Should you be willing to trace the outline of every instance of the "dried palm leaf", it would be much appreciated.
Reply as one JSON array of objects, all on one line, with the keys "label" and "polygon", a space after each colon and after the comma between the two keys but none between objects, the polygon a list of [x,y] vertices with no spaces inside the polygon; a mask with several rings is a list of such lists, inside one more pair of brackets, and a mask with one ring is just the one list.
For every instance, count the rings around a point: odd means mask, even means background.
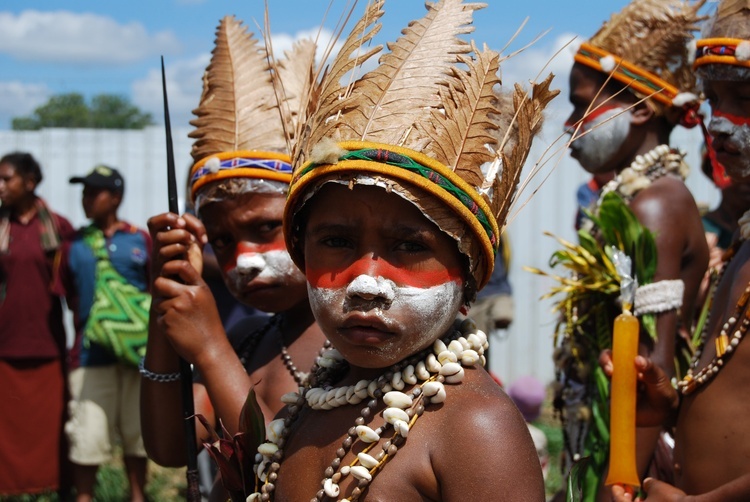
[{"label": "dried palm leaf", "polygon": [[231,15],[222,19],[218,28],[212,59],[204,76],[204,89],[199,107],[192,112],[198,117],[190,122],[197,128],[188,135],[195,140],[191,154],[196,162],[208,156],[220,152],[256,149],[260,147],[265,149],[283,151],[287,147],[282,125],[279,119],[278,103],[275,94],[265,50],[241,22]]}]

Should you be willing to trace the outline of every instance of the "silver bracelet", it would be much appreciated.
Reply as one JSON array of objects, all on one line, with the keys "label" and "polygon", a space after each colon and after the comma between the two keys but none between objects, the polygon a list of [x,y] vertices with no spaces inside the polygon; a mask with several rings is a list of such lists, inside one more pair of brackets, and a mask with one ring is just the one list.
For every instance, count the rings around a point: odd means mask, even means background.
[{"label": "silver bracelet", "polygon": [[177,381],[181,379],[181,372],[169,373],[156,373],[149,370],[145,368],[144,363],[144,359],[142,358],[139,363],[139,371],[142,376],[147,379],[159,383],[167,383]]}]

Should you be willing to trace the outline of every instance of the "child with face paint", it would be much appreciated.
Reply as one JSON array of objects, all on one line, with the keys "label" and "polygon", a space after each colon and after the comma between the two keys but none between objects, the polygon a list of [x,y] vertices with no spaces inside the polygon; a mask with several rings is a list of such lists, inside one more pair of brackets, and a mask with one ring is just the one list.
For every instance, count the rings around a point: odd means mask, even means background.
[{"label": "child with face paint", "polygon": [[[142,395],[144,439],[149,455],[162,465],[184,465],[185,460],[178,367],[178,354],[194,365],[199,376],[193,386],[196,411],[216,427],[220,421],[229,432],[236,432],[241,409],[250,388],[254,388],[260,407],[271,417],[281,408],[280,396],[305,384],[306,374],[325,341],[310,311],[305,277],[292,261],[286,249],[281,229],[285,198],[291,178],[288,137],[282,119],[290,131],[298,120],[299,105],[304,93],[305,78],[273,81],[265,52],[242,24],[233,17],[225,17],[218,27],[215,53],[204,79],[204,90],[191,137],[196,138],[192,153],[195,163],[191,171],[190,192],[198,218],[189,215],[163,214],[150,218],[149,226],[154,242],[154,300],[147,354],[142,367]],[[239,322],[225,335],[211,292],[201,277],[201,246],[207,242],[211,243],[228,289],[240,302],[275,315],[248,318]],[[312,71],[315,45],[306,41],[298,43],[280,64],[291,71]],[[196,426],[199,441],[209,435],[201,425]],[[289,76],[282,71],[279,80]]]},{"label": "child with face paint", "polygon": [[502,152],[497,115],[515,116],[511,105],[500,110],[493,90],[498,84],[499,54],[464,42],[456,36],[471,31],[472,13],[482,5],[445,0],[427,5],[428,15],[408,26],[380,59],[380,66],[343,88],[340,77],[380,51],[380,46],[360,55],[379,26],[383,2],[371,2],[321,84],[321,99],[295,162],[295,171],[285,211],[284,232],[292,258],[306,274],[313,314],[333,347],[321,354],[309,386],[285,397],[284,417],[270,422],[256,458],[257,482],[245,482],[258,491],[240,494],[250,500],[462,500],[544,500],[543,474],[522,415],[482,366],[488,337],[469,321],[457,322],[457,315],[491,276],[500,228],[544,106],[556,93],[549,90],[549,79],[526,94],[520,87],[515,95],[520,133],[512,154],[504,157],[501,181],[495,164],[484,173],[481,165],[497,160],[486,144]]},{"label": "child with face paint", "polygon": [[[695,80],[690,69],[688,43],[701,18],[697,13],[705,0],[633,0],[577,51],[570,77],[570,100],[574,109],[565,126],[571,135],[571,155],[590,173],[596,175],[614,171],[615,177],[603,187],[601,196],[592,210],[595,216],[608,194],[617,193],[636,217],[641,228],[651,232],[654,237],[656,250],[654,279],[638,278],[642,290],[636,294],[635,313],[655,316],[655,330],[641,330],[641,353],[648,355],[670,375],[675,374],[675,356],[682,351],[676,347],[692,325],[696,294],[707,266],[708,250],[697,205],[684,183],[688,169],[683,160],[684,154],[668,147],[670,134],[675,125],[693,126],[699,123],[696,113],[699,98],[694,94]],[[602,339],[600,323],[608,325],[610,345],[612,323],[597,321],[588,312],[619,310],[619,306],[608,299],[594,305],[576,304],[572,325],[580,319],[592,320],[560,337],[555,360],[558,371],[558,404],[566,434],[566,475],[576,458],[591,456],[597,458],[586,465],[584,500],[609,499],[603,487],[607,456],[592,452],[609,450],[608,434],[593,425],[592,407],[609,406],[596,384],[596,369]],[[638,467],[642,474],[648,468],[660,430],[638,430]],[[605,230],[594,227],[590,232],[601,241]],[[635,261],[645,255],[623,250]],[[621,220],[621,233],[631,226],[630,221]],[[596,346],[588,343],[593,336],[597,339]]]},{"label": "child with face paint", "polygon": [[[750,467],[745,459],[750,447],[748,422],[742,418],[750,414],[750,407],[744,391],[750,379],[750,345],[743,341],[748,325],[748,287],[750,283],[749,204],[739,222],[739,230],[727,254],[729,258],[713,298],[709,321],[693,360],[690,373],[678,383],[676,392],[660,368],[647,359],[637,358],[635,362],[645,386],[638,419],[644,423],[665,422],[675,428],[675,487],[649,478],[644,481],[648,501],[737,501],[750,499]],[[716,159],[722,164],[734,184],[750,183],[748,128],[750,116],[750,2],[746,0],[723,0],[704,29],[704,37],[698,41],[694,66],[712,110],[712,118],[709,124]],[[633,499],[617,490],[615,500],[622,502]],[[608,356],[602,359],[605,370],[612,371],[611,360]]]}]

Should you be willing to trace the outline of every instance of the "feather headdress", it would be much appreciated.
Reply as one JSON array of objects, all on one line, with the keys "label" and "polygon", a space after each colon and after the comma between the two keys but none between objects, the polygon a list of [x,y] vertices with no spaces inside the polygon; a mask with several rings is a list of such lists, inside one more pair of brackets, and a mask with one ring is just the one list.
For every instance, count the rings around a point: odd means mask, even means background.
[{"label": "feather headdress", "polygon": [[[473,286],[481,289],[491,274],[500,231],[512,199],[534,135],[541,128],[542,110],[558,92],[549,90],[551,76],[528,92],[517,86],[508,107],[501,109],[495,91],[499,84],[500,54],[458,38],[470,32],[473,13],[485,5],[452,0],[428,3],[426,16],[409,24],[397,41],[388,45],[389,52],[380,57],[378,67],[356,80],[341,82],[383,47],[364,48],[379,30],[384,1],[371,2],[347,38],[320,87],[320,101],[294,154],[295,170],[285,214],[286,245],[298,265],[304,266],[293,218],[310,195],[325,182],[333,180],[350,184],[374,181],[411,201],[443,230],[458,241],[459,249],[469,257]],[[513,117],[512,135],[499,126],[503,114]],[[510,136],[514,146],[505,151]]]},{"label": "feather headdress", "polygon": [[695,80],[691,67],[692,56],[689,44],[693,39],[693,32],[698,29],[698,24],[703,18],[697,14],[706,0],[634,0],[619,13],[615,13],[590,40],[582,45],[575,57],[575,61],[600,71],[629,87],[639,98],[649,98],[647,101],[657,113],[662,114],[666,108],[674,106],[681,107],[687,103],[696,101]]},{"label": "feather headdress", "polygon": [[[750,0],[723,0],[719,4],[705,31],[705,37],[696,43],[696,55],[694,69],[708,65],[728,65],[734,67],[734,76],[726,72],[731,69],[725,67],[721,74],[714,75],[721,80],[736,80],[737,75],[742,80],[747,80],[748,74],[746,68],[750,68]],[[739,75],[737,66],[744,69]],[[716,66],[713,73],[717,71]]]},{"label": "feather headdress", "polygon": [[191,191],[194,198],[201,188],[212,182],[236,178],[247,178],[276,181],[286,184],[291,180],[291,147],[301,123],[305,118],[303,107],[311,91],[316,45],[310,41],[298,41],[282,61],[271,62],[264,46],[259,43],[240,21],[230,15],[221,20],[216,33],[216,39],[211,61],[204,74],[202,95],[199,106],[193,112],[197,117],[190,122],[197,128],[188,135],[195,140],[191,153],[195,163],[191,171]]}]

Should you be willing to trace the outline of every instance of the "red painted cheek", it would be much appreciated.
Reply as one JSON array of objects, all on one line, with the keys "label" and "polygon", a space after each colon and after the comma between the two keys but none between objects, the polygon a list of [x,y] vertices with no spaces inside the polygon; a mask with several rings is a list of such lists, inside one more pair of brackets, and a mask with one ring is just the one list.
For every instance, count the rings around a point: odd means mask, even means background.
[{"label": "red painted cheek", "polygon": [[257,254],[272,251],[287,251],[283,239],[279,239],[269,243],[259,244],[251,243],[244,241],[239,243],[236,248],[234,259],[223,267],[225,273],[227,273],[235,268],[239,256],[245,254]]},{"label": "red painted cheek", "polygon": [[717,110],[712,112],[712,116],[724,118],[728,120],[732,123],[736,125],[750,125],[750,117],[739,116],[726,113]]},{"label": "red painted cheek", "polygon": [[[610,104],[608,105],[603,105],[597,108],[593,111],[584,116],[581,122],[582,125],[586,125],[590,123],[600,116],[609,111],[621,107],[618,105]],[[577,122],[575,123],[566,122],[564,125],[565,128],[574,128],[577,124]]]},{"label": "red painted cheek", "polygon": [[344,268],[338,268],[334,269],[319,267],[308,264],[306,268],[306,275],[310,284],[315,287],[332,289],[345,287],[358,276],[362,275],[379,276],[392,281],[397,285],[421,288],[427,288],[451,282],[462,284],[463,280],[460,269],[449,269],[441,267],[435,267],[425,270],[413,270],[395,266],[383,260],[361,259]]}]

